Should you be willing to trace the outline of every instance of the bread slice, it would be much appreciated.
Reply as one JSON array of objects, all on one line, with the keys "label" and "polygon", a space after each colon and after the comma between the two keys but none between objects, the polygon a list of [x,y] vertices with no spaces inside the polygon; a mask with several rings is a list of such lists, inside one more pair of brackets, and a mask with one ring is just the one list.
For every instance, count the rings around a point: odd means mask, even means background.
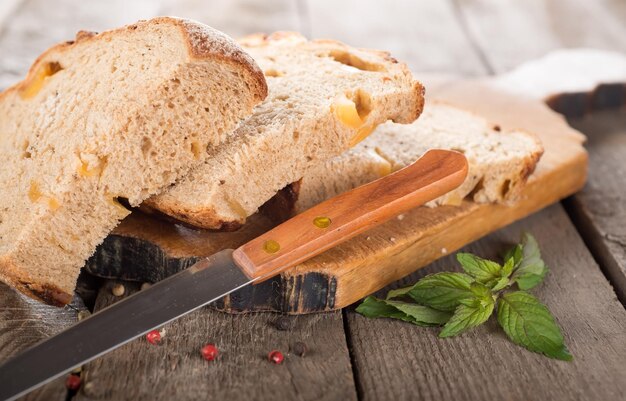
[{"label": "bread slice", "polygon": [[80,32],[75,40],[52,47],[36,59],[25,80],[0,94],[0,158],[3,162],[0,178],[0,279],[29,295],[53,304],[64,304],[70,301],[79,270],[95,248],[129,211],[122,204],[137,205],[173,182],[206,158],[205,150],[220,144],[266,95],[267,89],[261,70],[239,45],[223,34],[199,23],[171,18],[157,18],[99,34]]},{"label": "bread slice", "polygon": [[[429,101],[419,119],[412,124],[404,125],[389,123],[379,126],[373,134],[354,148],[324,164],[311,168],[297,185],[291,186],[289,197],[291,201],[289,214],[301,212],[327,199],[404,167],[416,160],[429,149],[435,148],[456,150],[465,154],[469,163],[469,171],[465,182],[457,189],[427,204],[428,206],[447,205],[458,205],[463,199],[468,198],[478,203],[509,202],[517,198],[528,177],[533,171],[543,152],[543,148],[539,140],[532,134],[517,130],[505,130],[470,112],[442,103]],[[283,209],[286,205],[283,194],[279,197]],[[277,201],[273,201],[275,206],[269,208],[275,214]]]},{"label": "bread slice", "polygon": [[232,229],[238,227],[264,203],[283,187],[301,178],[306,170],[340,154],[367,136],[377,125],[390,119],[399,123],[410,123],[417,118],[423,107],[423,86],[413,78],[406,65],[399,63],[385,52],[352,48],[336,41],[322,40],[308,41],[297,33],[276,33],[270,36],[257,35],[245,38],[240,42],[263,69],[267,79],[270,92],[269,96],[223,146],[210,150],[208,161],[163,193],[148,200],[146,205],[184,222],[208,229]]}]

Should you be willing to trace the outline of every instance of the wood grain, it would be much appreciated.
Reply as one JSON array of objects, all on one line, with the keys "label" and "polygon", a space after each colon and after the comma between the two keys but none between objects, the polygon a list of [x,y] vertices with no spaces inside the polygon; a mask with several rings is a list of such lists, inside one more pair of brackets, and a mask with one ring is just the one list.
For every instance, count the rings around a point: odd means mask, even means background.
[{"label": "wood grain", "polygon": [[14,14],[17,9],[25,0],[5,0],[0,3],[0,34],[1,34],[7,22]]},{"label": "wood grain", "polygon": [[[182,1],[190,7],[183,13],[175,1],[98,1],[91,2],[23,0],[23,4],[0,32],[0,88],[22,77],[33,58],[53,42],[71,38],[77,29],[101,29],[115,25],[128,9],[135,19],[149,17],[151,13],[184,15],[222,28],[234,35],[248,33],[251,25],[262,31],[311,28],[312,36],[335,37],[355,45],[388,49],[416,70],[481,75],[487,71],[473,45],[480,44],[479,51],[489,55],[487,62],[500,72],[543,53],[558,41],[552,40],[553,23],[568,47],[584,44],[624,51],[622,31],[626,4],[620,0],[604,0],[597,2],[510,2],[462,1],[464,17],[472,20],[468,30],[475,38],[467,36],[450,1],[369,2],[316,0],[302,1],[305,12],[295,18],[291,2],[236,1],[244,7],[213,8],[214,2]],[[566,399],[624,399],[623,368],[615,360],[623,360],[624,328],[619,323],[625,320],[617,311],[608,284],[600,277],[583,245],[562,217],[555,218],[555,206],[525,222],[548,245],[552,272],[539,293],[565,327],[566,339],[576,358],[573,364],[550,361],[512,346],[501,336],[470,336],[444,342],[435,338],[435,332],[385,320],[364,322],[360,316],[349,315],[352,348],[361,399],[416,398],[447,398],[452,393],[460,399]],[[259,314],[234,317],[212,312],[209,318],[198,318],[199,326],[188,324],[174,329],[178,339],[187,336],[183,331],[198,327],[221,342],[232,358],[226,370],[222,365],[206,366],[194,360],[184,376],[175,374],[185,362],[197,357],[184,340],[164,344],[164,348],[146,348],[134,343],[111,355],[99,366],[89,366],[95,381],[78,399],[108,399],[107,394],[119,395],[117,399],[131,399],[125,392],[145,398],[161,398],[159,391],[165,387],[177,399],[185,399],[188,385],[196,399],[215,398],[280,398],[285,387],[295,400],[308,379],[321,399],[355,399],[354,389],[335,393],[337,388],[352,382],[345,370],[331,370],[328,377],[323,376],[326,365],[301,361],[296,373],[288,356],[286,366],[268,366],[261,360],[277,333],[263,325],[275,315]],[[293,318],[304,325],[295,331],[309,336],[345,359],[346,343],[336,331],[342,322],[337,313]],[[494,252],[490,241],[516,241],[519,233],[515,229],[495,235],[470,247],[478,253]],[[612,214],[621,204],[590,196],[596,214]],[[277,293],[275,306],[288,304],[289,294],[275,289],[298,288],[284,283],[271,283],[268,290]],[[13,320],[19,342],[21,318],[2,312],[1,325]],[[370,240],[389,246],[391,229]],[[241,344],[259,358],[251,363],[248,354],[235,355]],[[128,265],[110,266],[128,275],[133,274]],[[177,268],[167,254],[159,255],[172,269]],[[250,382],[260,380],[264,387],[255,391]],[[450,264],[441,262],[428,269],[448,268]],[[486,386],[483,374],[500,387]],[[157,277],[167,270],[156,269],[149,273]],[[601,315],[584,323],[592,311]],[[380,343],[371,341],[374,334],[379,335]],[[294,335],[278,333],[278,339]],[[241,396],[236,387],[245,384]],[[564,3],[574,11],[561,10]],[[277,383],[279,389],[264,390]],[[308,19],[298,26],[297,18]],[[137,257],[143,248],[135,247]],[[330,352],[322,357],[334,358]],[[491,52],[503,48],[504,53]],[[533,13],[523,12],[534,7]]]},{"label": "wood grain", "polygon": [[[411,165],[375,181],[346,192],[319,204],[285,222],[236,249],[233,254],[233,258],[250,278],[262,279],[286,270],[385,222],[390,219],[442,196],[461,185],[467,176],[468,163],[462,153],[451,151],[434,149],[427,152]],[[366,276],[366,270],[359,273]]]},{"label": "wood grain", "polygon": [[622,51],[626,51],[626,3],[619,0],[580,1],[572,0],[528,0],[524,1],[508,0],[499,1],[479,0],[455,0],[468,28],[468,34],[478,45],[480,51],[484,53],[487,63],[497,74],[511,69],[526,61],[538,58],[552,50],[560,48],[584,47]]},{"label": "wood grain", "polygon": [[[39,303],[18,293],[0,282],[0,363],[6,360],[40,341],[61,331],[77,321],[78,310],[83,308],[78,299],[65,308],[59,308]],[[59,378],[19,399],[24,400],[39,400],[43,401],[52,400],[62,401],[66,398],[65,378]]]},{"label": "wood grain", "polygon": [[566,202],[566,206],[586,243],[610,280],[622,303],[626,304],[626,166],[623,161],[626,154],[626,110],[619,113],[607,113],[596,114],[584,119],[570,121],[572,125],[588,135],[588,147],[590,154],[590,169],[588,182],[584,189]]},{"label": "wood grain", "polygon": [[[611,287],[601,273],[560,205],[555,205],[463,248],[484,257],[496,258],[508,245],[518,242],[522,231],[527,231],[535,235],[541,247],[543,257],[550,269],[545,282],[532,292],[546,304],[562,327],[567,345],[574,356],[574,362],[555,361],[521,348],[509,342],[493,318],[484,326],[450,339],[437,339],[438,329],[421,328],[407,323],[385,319],[367,319],[351,310],[347,312],[348,329],[362,400],[487,400],[491,399],[522,400],[616,400],[626,398],[626,367],[623,363],[626,353],[626,312],[616,299]],[[458,270],[458,264],[449,256],[395,284],[394,287],[408,285],[426,274],[444,270]]]},{"label": "wood grain", "polygon": [[306,8],[310,16],[311,36],[317,38],[333,38],[355,46],[388,50],[396,58],[407,63],[412,70],[421,72],[443,74],[457,74],[467,76],[484,75],[487,71],[471,45],[458,21],[452,0],[433,1],[427,0],[399,0],[382,3],[376,0],[305,0]]},{"label": "wood grain", "polygon": [[539,59],[529,61],[508,72],[494,77],[497,85],[507,89],[545,101],[552,109],[568,117],[580,117],[601,110],[618,109],[626,103],[626,53],[591,49],[565,49],[550,53]]},{"label": "wood grain", "polygon": [[0,31],[0,53],[3,57],[0,66],[0,90],[20,80],[25,76],[28,69],[37,56],[49,47],[59,42],[73,39],[79,30],[101,31],[134,22],[139,19],[155,16],[158,10],[159,1],[146,0],[128,1],[120,0],[94,1],[88,2],[68,0],[56,0],[52,3],[46,0],[24,0],[22,4],[10,18],[10,23],[6,23],[4,29]]},{"label": "wood grain", "polygon": [[[152,346],[142,337],[86,365],[83,371],[84,384],[74,400],[136,400],[140,399],[165,400],[265,400],[357,400],[340,312],[293,317],[286,317],[275,314],[230,315],[204,308],[166,325],[162,346]],[[117,283],[110,280],[100,291],[95,310],[101,309],[120,299],[111,295],[111,287]],[[207,343],[213,343],[219,348],[219,357],[210,363],[202,359],[198,350]],[[266,356],[273,349],[281,350],[286,357],[282,365],[272,365]],[[289,351],[297,341],[306,343],[308,351],[303,358]],[[138,290],[137,286],[126,283],[126,296]],[[278,317],[285,320],[284,325],[288,330],[277,330]]]},{"label": "wood grain", "polygon": [[235,38],[255,33],[271,33],[275,31],[302,31],[302,20],[296,2],[291,0],[275,0],[271,1],[241,0],[236,1],[228,0],[161,0],[162,4],[159,11],[159,15],[173,15],[196,20],[220,30]]},{"label": "wood grain", "polygon": [[[502,127],[521,128],[537,133],[544,144],[545,152],[519,201],[510,205],[480,205],[467,201],[458,207],[419,208],[405,214],[403,219],[388,222],[297,266],[281,275],[279,282],[260,288],[256,294],[260,297],[243,305],[226,300],[221,306],[236,310],[236,306],[249,306],[258,303],[257,308],[263,310],[271,309],[291,313],[300,313],[341,308],[466,244],[565,197],[582,187],[586,176],[587,156],[582,146],[583,136],[569,127],[563,119],[536,100],[529,100],[491,89],[486,82],[457,81],[444,85],[440,85],[433,96],[474,111]],[[216,233],[199,230],[189,230],[172,225],[153,233],[148,225],[135,224],[130,228],[123,223],[96,253],[96,259],[107,261],[107,271],[114,270],[147,270],[137,266],[147,262],[157,270],[188,267],[190,260],[216,252],[217,241],[211,239]],[[230,298],[241,299],[251,294],[243,292],[234,294]],[[99,264],[90,263],[90,271],[98,274]],[[127,251],[122,237],[127,237],[132,251]],[[299,285],[306,281],[319,284],[319,287]],[[128,254],[141,255],[132,260]],[[277,284],[287,284],[283,287],[273,287]],[[281,294],[278,298],[271,294]]]}]

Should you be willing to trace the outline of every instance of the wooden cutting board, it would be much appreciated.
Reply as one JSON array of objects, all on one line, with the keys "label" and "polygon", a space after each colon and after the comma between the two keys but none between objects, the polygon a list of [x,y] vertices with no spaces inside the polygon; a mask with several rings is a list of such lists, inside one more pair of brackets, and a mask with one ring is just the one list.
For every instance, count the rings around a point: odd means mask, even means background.
[{"label": "wooden cutting board", "polygon": [[[344,307],[457,249],[516,220],[520,219],[579,190],[584,184],[587,171],[587,154],[583,147],[584,136],[568,126],[563,117],[549,109],[542,101],[507,92],[489,81],[433,80],[425,80],[429,99],[440,99],[476,112],[501,127],[520,128],[536,133],[543,141],[545,152],[519,201],[511,205],[476,204],[465,200],[462,205],[433,208],[421,207],[326,252],[269,281],[242,289],[217,303],[216,307],[231,312],[271,310],[295,314],[330,310]],[[262,216],[253,216],[245,227],[234,233],[219,233],[192,229],[134,212],[107,238],[87,264],[87,271],[97,276],[154,282],[186,268],[200,258],[226,248],[235,248],[272,227],[272,223]]]}]

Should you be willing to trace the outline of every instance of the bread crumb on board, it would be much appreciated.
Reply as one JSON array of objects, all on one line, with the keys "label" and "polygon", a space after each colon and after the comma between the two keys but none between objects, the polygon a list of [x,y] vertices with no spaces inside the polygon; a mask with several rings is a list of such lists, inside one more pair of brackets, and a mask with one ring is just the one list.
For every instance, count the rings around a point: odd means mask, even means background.
[{"label": "bread crumb on board", "polygon": [[116,284],[116,285],[112,287],[111,292],[114,296],[120,297],[124,295],[125,291],[125,288],[123,284]]}]

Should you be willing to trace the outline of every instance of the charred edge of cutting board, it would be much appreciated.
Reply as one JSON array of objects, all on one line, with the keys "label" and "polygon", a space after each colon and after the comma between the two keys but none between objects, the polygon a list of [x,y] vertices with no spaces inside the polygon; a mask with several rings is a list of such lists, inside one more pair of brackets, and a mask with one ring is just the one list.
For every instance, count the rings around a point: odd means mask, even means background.
[{"label": "charred edge of cutting board", "polygon": [[596,111],[615,109],[622,107],[626,104],[626,84],[617,83],[611,84],[599,84],[593,91],[587,92],[582,92],[564,93],[548,97],[545,101],[550,108],[568,118],[575,118],[582,117]]},{"label": "charred edge of cutting board", "polygon": [[[297,314],[332,310],[335,306],[336,278],[319,272],[312,272],[304,275],[281,275],[256,285],[247,286],[212,304],[216,309],[231,313],[270,311]],[[140,239],[113,235],[106,238],[86,264],[84,270],[95,277],[154,283],[187,268],[200,259],[197,257],[185,257],[179,258],[169,257],[156,244]]]}]

